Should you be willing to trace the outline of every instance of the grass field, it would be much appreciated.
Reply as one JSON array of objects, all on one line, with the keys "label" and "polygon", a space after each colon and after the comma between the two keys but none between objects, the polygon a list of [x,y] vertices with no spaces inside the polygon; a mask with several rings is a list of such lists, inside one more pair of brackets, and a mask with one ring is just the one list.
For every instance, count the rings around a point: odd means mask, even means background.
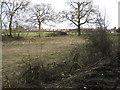
[{"label": "grass field", "polygon": [[[85,39],[81,36],[82,37],[78,37],[75,32],[66,32],[69,34],[65,36],[60,36],[52,37],[54,36],[48,37],[44,37],[46,36],[54,32],[45,32],[42,37],[38,37],[38,32],[28,32],[30,33],[24,32],[23,34],[22,32],[20,36],[23,38],[17,39],[11,38],[9,37],[5,38],[3,33],[3,36],[4,38],[2,46],[2,57],[3,75],[3,82],[6,81],[5,75],[7,75],[9,78],[13,76],[15,74],[13,73],[18,73],[23,70],[22,66],[24,65],[27,60],[30,60],[30,62],[41,62],[45,64],[45,65],[50,64],[56,62],[56,63],[60,63],[68,59],[67,58],[67,57],[71,51],[71,49],[77,45],[77,44],[82,45],[86,43],[86,39]],[[115,43],[119,40],[118,39],[119,37],[115,35],[120,35],[118,34],[111,34],[110,33],[111,37]],[[17,33],[13,35],[16,36],[17,36]],[[72,33],[72,37],[71,35]],[[77,36],[74,36],[75,35]]]},{"label": "grass field", "polygon": [[[37,31],[23,31],[19,33],[19,36],[22,37],[26,38],[29,37],[35,37],[39,36],[39,32]],[[52,34],[57,33],[55,32],[51,32],[53,31],[49,32],[43,32],[40,34],[44,37],[49,36]],[[67,35],[76,35],[77,37],[77,31],[66,31]],[[8,35],[10,33],[7,31],[3,31],[2,34],[2,36]],[[13,37],[18,37],[18,32],[17,31],[12,33]],[[120,33],[109,33],[107,34],[114,35],[120,35]],[[82,31],[81,34],[85,34],[87,33]]]},{"label": "grass field", "polygon": [[[39,32],[37,31],[23,31],[19,33],[20,38],[21,37],[26,37],[24,38],[29,37],[34,37],[39,36]],[[57,33],[55,32],[49,31],[51,32],[42,32],[41,35],[44,36],[48,36],[52,34]],[[67,31],[66,33],[69,35],[77,35],[77,32],[75,31]],[[15,31],[12,33],[13,37],[18,37],[18,31],[15,32]],[[8,35],[10,33],[7,31],[3,31],[2,36]]]},{"label": "grass field", "polygon": [[36,37],[23,40],[18,40],[20,41],[14,40],[9,42],[5,42],[4,40],[3,45],[3,49],[2,47],[3,51],[2,53],[3,65],[3,72],[8,75],[8,74],[18,71],[19,67],[19,65],[22,65],[22,59],[23,59],[28,56],[30,55],[30,57],[34,58],[39,56],[41,59],[42,60],[47,63],[48,62],[52,62],[57,61],[59,62],[64,60],[65,56],[66,53],[69,52],[70,48],[75,44],[79,43],[83,44],[84,42],[84,40],[83,39],[76,36],[73,36],[71,39],[71,36],[61,36],[59,37],[46,37],[40,38]]}]

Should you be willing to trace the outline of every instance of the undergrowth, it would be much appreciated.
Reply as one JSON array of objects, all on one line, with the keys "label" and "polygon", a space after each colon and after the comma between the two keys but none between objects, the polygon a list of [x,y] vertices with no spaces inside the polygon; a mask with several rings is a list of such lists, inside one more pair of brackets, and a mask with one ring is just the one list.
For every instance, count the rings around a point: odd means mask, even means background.
[{"label": "undergrowth", "polygon": [[[40,59],[42,58],[32,58],[28,57],[27,59],[23,60],[24,64],[22,67],[23,69],[17,76],[16,74],[16,79],[15,79],[13,84],[11,79],[5,78],[7,79],[7,86],[4,87],[18,87],[16,88],[23,87],[38,88],[47,87],[47,85],[49,85],[53,83],[57,83],[67,79],[71,77],[71,76],[76,74],[74,73],[78,70],[96,63],[98,61],[104,60],[102,59],[111,56],[114,52],[115,54],[115,50],[118,45],[118,43],[116,44],[114,43],[113,45],[113,42],[109,36],[106,32],[107,31],[101,30],[97,30],[99,31],[87,32],[86,32],[85,36],[82,37],[86,40],[86,43],[83,45],[79,44],[79,43],[74,46],[70,52],[63,61],[64,62],[59,63],[55,62],[47,64],[41,61],[45,61]],[[9,83],[8,81],[9,80]]]}]

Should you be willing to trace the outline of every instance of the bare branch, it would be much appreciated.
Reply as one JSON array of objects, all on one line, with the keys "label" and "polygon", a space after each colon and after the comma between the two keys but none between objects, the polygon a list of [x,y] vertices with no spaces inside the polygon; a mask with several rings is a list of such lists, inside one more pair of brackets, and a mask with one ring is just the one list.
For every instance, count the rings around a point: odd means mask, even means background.
[{"label": "bare branch", "polygon": [[72,23],[76,26],[78,27],[78,34],[80,37],[80,29],[81,25],[88,23],[92,20],[93,20],[93,17],[90,16],[94,13],[95,13],[94,6],[93,8],[92,2],[84,0],[83,1],[81,0],[82,1],[76,0],[72,0],[74,1],[70,0],[68,4],[69,4],[70,8],[70,10],[69,11],[65,11],[61,12],[60,17],[60,18],[64,18],[60,20],[60,21],[64,20],[62,21],[66,20],[70,21]]},{"label": "bare branch", "polygon": [[26,0],[14,1],[9,1],[11,0],[5,2],[6,6],[6,13],[8,20],[9,24],[9,28],[10,34],[8,35],[12,36],[11,32],[12,34],[12,28],[13,18],[15,15],[15,13],[16,15],[18,11],[19,12],[24,9],[26,8],[29,3],[30,2],[24,1]]},{"label": "bare branch", "polygon": [[[48,25],[49,20],[50,21],[54,21],[55,19],[54,11],[52,9],[50,4],[46,4],[42,3],[41,4],[37,4],[33,6],[35,7],[31,8],[31,12],[32,12],[30,16],[32,17],[30,17],[30,21],[32,21],[32,22],[37,24],[39,27],[39,32],[42,32],[41,31],[41,25],[43,24]],[[39,34],[40,37],[40,33]]]}]

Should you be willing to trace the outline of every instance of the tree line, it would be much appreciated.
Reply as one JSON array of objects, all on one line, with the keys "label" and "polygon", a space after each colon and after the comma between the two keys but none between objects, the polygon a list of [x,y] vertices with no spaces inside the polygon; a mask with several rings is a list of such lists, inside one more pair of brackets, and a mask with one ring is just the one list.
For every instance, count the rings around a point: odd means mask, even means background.
[{"label": "tree line", "polygon": [[29,1],[25,0],[8,0],[10,1],[5,0],[2,2],[0,2],[1,6],[1,13],[0,17],[1,21],[1,30],[3,26],[4,28],[8,27],[9,32],[9,36],[13,37],[12,36],[12,27],[16,27],[16,28],[21,25],[27,28],[32,25],[37,26],[39,29],[39,36],[41,36],[41,27],[43,24],[47,25],[52,26],[52,23],[59,23],[67,21],[71,23],[69,24],[72,25],[76,27],[78,32],[78,36],[82,35],[81,34],[81,27],[86,24],[93,24],[97,27],[95,28],[105,29],[109,26],[109,22],[106,17],[106,14],[101,13],[99,9],[99,8],[96,7],[91,0],[68,0],[67,3],[67,4],[69,8],[68,10],[64,10],[60,12],[55,12],[51,5],[52,4],[47,4],[43,3],[39,4],[35,4],[34,7]]}]

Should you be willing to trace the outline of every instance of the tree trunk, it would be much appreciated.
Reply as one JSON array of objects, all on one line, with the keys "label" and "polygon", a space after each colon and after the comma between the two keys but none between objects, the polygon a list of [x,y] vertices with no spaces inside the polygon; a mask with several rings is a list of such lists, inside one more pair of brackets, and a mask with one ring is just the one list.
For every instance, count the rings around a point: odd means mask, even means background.
[{"label": "tree trunk", "polygon": [[82,35],[81,34],[80,24],[78,27],[78,36]]},{"label": "tree trunk", "polygon": [[39,23],[39,37],[41,37],[41,23]]},{"label": "tree trunk", "polygon": [[11,25],[12,27],[12,22],[13,16],[11,16],[9,26],[9,36],[13,37],[12,36],[12,28]]},{"label": "tree trunk", "polygon": [[78,1],[78,36],[82,35],[81,34],[80,27],[80,3]]}]

